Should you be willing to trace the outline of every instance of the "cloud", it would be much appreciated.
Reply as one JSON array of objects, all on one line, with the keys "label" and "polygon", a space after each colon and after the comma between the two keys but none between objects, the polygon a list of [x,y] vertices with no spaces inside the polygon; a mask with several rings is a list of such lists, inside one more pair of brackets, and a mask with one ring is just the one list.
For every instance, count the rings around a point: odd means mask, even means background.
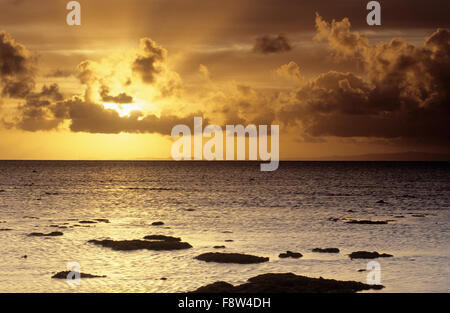
[{"label": "cloud", "polygon": [[34,81],[34,72],[29,52],[24,46],[15,42],[9,35],[2,31],[0,31],[0,79],[2,90],[2,96],[8,96],[14,98],[24,98],[33,90],[35,82]]},{"label": "cloud", "polygon": [[281,34],[277,36],[265,35],[257,38],[253,49],[254,52],[265,54],[276,53],[281,53],[286,52],[292,50],[292,47],[287,37]]},{"label": "cloud", "polygon": [[[60,104],[60,114],[65,110],[65,117],[71,120],[70,130],[74,132],[102,133],[107,134],[116,134],[124,132],[129,133],[157,133],[163,135],[170,135],[172,129],[175,125],[182,124],[190,125],[193,124],[194,116],[202,116],[201,112],[196,114],[180,118],[174,115],[167,114],[163,114],[159,117],[153,114],[144,115],[142,112],[137,111],[131,112],[130,116],[120,116],[118,112],[114,110],[106,109],[101,105],[84,101],[80,99],[73,99]],[[55,114],[57,108],[55,107]]]},{"label": "cloud", "polygon": [[207,66],[206,66],[202,64],[200,64],[199,67],[199,72],[206,80],[210,80],[211,78],[211,74]]},{"label": "cloud", "polygon": [[233,124],[231,125],[242,124],[270,125],[275,120],[276,108],[274,104],[278,103],[278,94],[274,94],[270,92],[261,91],[246,85],[232,83],[230,84],[218,86],[215,90],[210,91],[209,94],[200,98],[202,111],[217,124],[222,125]]},{"label": "cloud", "polygon": [[[191,124],[194,116],[203,116],[217,124],[269,124],[281,122],[288,126],[296,126],[295,130],[310,141],[319,141],[327,137],[340,137],[345,138],[362,137],[398,143],[402,141],[448,145],[450,141],[450,110],[448,88],[450,84],[450,32],[446,29],[439,29],[426,38],[423,46],[417,46],[399,38],[373,44],[364,36],[357,32],[352,31],[349,19],[329,22],[316,15],[317,40],[325,42],[338,62],[357,63],[360,67],[360,72],[330,71],[323,73],[308,81],[303,78],[299,65],[301,60],[292,61],[277,68],[276,74],[294,81],[295,87],[274,90],[270,88],[258,89],[240,83],[219,83],[211,80],[207,66],[197,68],[209,81],[201,86],[183,86],[177,73],[170,71],[167,58],[167,51],[149,38],[142,38],[139,50],[100,61],[84,61],[77,67],[76,76],[85,87],[87,92],[65,100],[55,85],[46,86],[37,92],[27,91],[22,93],[25,102],[20,105],[15,125],[19,128],[30,131],[55,129],[68,126],[72,132],[107,133],[158,133],[167,136],[174,125]],[[161,102],[163,114],[149,113],[139,109],[126,115],[103,106],[102,101],[120,104],[147,102],[153,105],[165,97],[174,97],[168,101]],[[264,36],[254,48],[261,53],[274,53],[286,51],[292,48],[285,37]],[[21,67],[19,61],[13,75],[7,76],[15,78],[32,73],[28,56]],[[14,46],[19,56],[27,54],[10,40],[2,40],[4,46]],[[165,111],[166,106],[174,105],[174,109],[180,116]],[[283,63],[277,61],[275,68]],[[196,67],[200,62],[192,62]]]},{"label": "cloud", "polygon": [[280,67],[276,70],[277,75],[284,78],[299,81],[303,80],[303,78],[301,74],[299,66],[294,62],[292,61],[287,64],[285,64]]},{"label": "cloud", "polygon": [[[31,132],[56,130],[68,126],[69,130],[73,132],[102,133],[106,134],[131,133],[157,133],[163,135],[170,135],[173,127],[179,124],[192,125],[194,120],[194,116],[203,116],[202,112],[192,113],[186,113],[182,116],[175,115],[163,108],[161,114],[147,113],[141,107],[125,115],[121,114],[116,110],[105,107],[102,103],[114,103],[120,105],[134,104],[134,98],[128,93],[130,89],[135,94],[153,95],[147,101],[156,101],[162,97],[174,95],[179,87],[179,76],[167,68],[167,51],[148,38],[142,38],[139,51],[129,51],[128,54],[114,55],[98,61],[87,60],[80,63],[77,67],[75,73],[80,82],[86,88],[84,93],[68,98],[61,93],[57,84],[45,85],[38,91],[34,91],[34,80],[30,80],[30,87],[17,94],[20,90],[13,92],[12,87],[19,88],[17,84],[13,87],[12,83],[28,83],[24,78],[32,78],[33,72],[27,50],[22,46],[17,44],[3,33],[0,33],[0,72],[3,86],[3,92],[9,95],[19,95],[24,100],[17,107],[16,115],[9,121],[3,120],[3,124],[8,128],[16,128]],[[65,76],[65,73],[58,70],[46,76]],[[134,72],[142,79],[142,84],[133,78]]]},{"label": "cloud", "polygon": [[103,102],[107,102],[121,104],[126,104],[133,103],[133,97],[128,95],[125,93],[121,93],[116,96],[113,96],[109,95],[110,91],[108,87],[106,86],[102,86],[101,88],[100,95]]},{"label": "cloud", "polygon": [[364,137],[398,139],[419,143],[450,143],[450,102],[448,85],[450,87],[450,31],[445,29],[439,29],[427,38],[423,47],[417,47],[397,37],[388,42],[383,42],[370,46],[366,37],[350,31],[350,24],[347,19],[329,24],[317,16],[318,39],[327,41],[332,52],[361,63],[365,72],[360,77],[350,73],[332,72],[324,73],[309,82],[295,92],[295,101],[281,110],[279,115],[286,123],[291,124],[296,120],[301,123],[306,134],[311,136]]},{"label": "cloud", "polygon": [[16,121],[16,127],[27,131],[48,130],[55,129],[62,121],[60,118],[55,118],[49,109],[51,108],[54,102],[63,100],[63,96],[59,91],[59,87],[55,84],[48,86],[44,85],[39,93],[30,93],[26,98],[26,103],[19,106],[20,117]]},{"label": "cloud", "polygon": [[356,32],[351,32],[350,30],[351,24],[348,18],[345,18],[340,21],[333,20],[331,23],[326,22],[317,12],[315,21],[317,32],[314,39],[318,41],[327,41],[332,51],[336,52],[338,56],[348,57],[349,56],[354,56],[362,53],[369,48],[369,42],[367,38]]},{"label": "cloud", "polygon": [[133,63],[133,71],[139,74],[143,82],[150,84],[154,83],[156,79],[156,75],[163,71],[163,64],[166,60],[167,56],[167,50],[166,50],[155,43],[152,39],[148,38],[142,38],[140,44],[142,50],[141,54],[137,56]]},{"label": "cloud", "polygon": [[[106,134],[133,133],[156,133],[169,136],[173,127],[180,124],[192,126],[194,120],[194,116],[204,116],[199,112],[184,117],[180,117],[167,113],[163,113],[159,117],[153,114],[145,114],[140,111],[134,111],[126,116],[120,116],[116,110],[108,109],[104,108],[103,105],[84,100],[78,97],[72,99],[57,101],[52,101],[60,98],[57,91],[52,88],[44,87],[45,91],[37,94],[24,105],[19,108],[21,112],[20,118],[10,125],[26,131],[47,131],[54,130],[61,126],[65,121],[69,121],[69,129],[73,132],[99,133]],[[44,92],[51,89],[54,90],[54,93],[43,96]]]}]

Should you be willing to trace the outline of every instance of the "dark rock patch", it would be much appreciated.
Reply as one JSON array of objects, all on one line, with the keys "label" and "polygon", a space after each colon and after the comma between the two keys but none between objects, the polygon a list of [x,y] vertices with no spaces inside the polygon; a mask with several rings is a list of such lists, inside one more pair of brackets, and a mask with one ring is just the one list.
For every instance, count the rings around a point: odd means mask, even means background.
[{"label": "dark rock patch", "polygon": [[149,240],[166,241],[175,241],[180,242],[181,240],[181,238],[169,236],[161,235],[147,235],[149,236],[145,236],[144,239]]},{"label": "dark rock patch", "polygon": [[0,231],[11,231],[14,229],[4,228],[0,228]]},{"label": "dark rock patch", "polygon": [[217,249],[224,249],[227,247],[223,245],[219,245],[221,246],[215,246],[212,248]]},{"label": "dark rock patch", "polygon": [[156,222],[154,222],[150,225],[155,226],[160,226],[164,225],[164,222],[160,221]]},{"label": "dark rock patch", "polygon": [[365,272],[367,270],[365,269],[359,269],[358,272]]},{"label": "dark rock patch", "polygon": [[279,254],[279,258],[293,258],[297,259],[302,257],[303,255],[301,253],[288,251],[285,253],[283,253]]},{"label": "dark rock patch", "polygon": [[29,234],[28,235],[28,236],[43,237],[50,237],[61,236],[64,234],[61,232],[53,232],[45,234],[45,233],[34,232]]},{"label": "dark rock patch", "polygon": [[386,204],[388,203],[383,200],[380,200],[375,203],[380,204]]},{"label": "dark rock patch", "polygon": [[373,224],[375,225],[388,224],[388,221],[384,220],[377,221],[367,220],[349,220],[344,223],[353,224]]},{"label": "dark rock patch", "polygon": [[334,222],[336,222],[340,220],[340,218],[337,218],[331,217],[327,220]]},{"label": "dark rock patch", "polygon": [[402,215],[397,215],[393,217],[397,218],[404,218],[404,216]]},{"label": "dark rock patch", "polygon": [[315,248],[311,250],[313,251],[311,252],[324,253],[338,253],[341,251],[337,248]]},{"label": "dark rock patch", "polygon": [[427,216],[424,214],[413,214],[410,216],[415,217],[423,218]]},{"label": "dark rock patch", "polygon": [[79,221],[78,223],[83,224],[95,224],[98,222],[94,221],[86,220],[81,220],[83,221]]},{"label": "dark rock patch", "polygon": [[104,219],[100,218],[98,219],[94,219],[95,221],[105,223],[109,223],[111,222],[107,219]]},{"label": "dark rock patch", "polygon": [[78,273],[80,276],[80,278],[104,278],[107,276],[90,275],[92,274],[81,273],[66,271],[61,271],[63,272],[59,272],[52,276],[52,278],[57,279],[67,279],[68,275],[71,274],[77,275]]},{"label": "dark rock patch", "polygon": [[377,252],[359,251],[355,252],[353,252],[348,256],[352,259],[371,259],[383,257],[393,257],[393,255],[387,254],[386,253],[380,254]]},{"label": "dark rock patch", "polygon": [[215,252],[217,253],[204,253],[194,258],[198,260],[207,262],[226,263],[249,264],[253,264],[266,262],[270,261],[268,257],[262,257],[244,254],[234,253],[221,253]]},{"label": "dark rock patch", "polygon": [[354,281],[339,281],[331,279],[317,278],[312,278],[296,275],[292,273],[281,273],[279,274],[264,274],[249,279],[247,283],[241,285],[235,286],[225,282],[217,282],[197,289],[194,293],[250,293],[254,294],[267,293],[354,293],[360,291],[373,289],[378,290],[385,287],[381,285],[370,285]]},{"label": "dark rock patch", "polygon": [[117,251],[125,251],[142,250],[142,249],[159,251],[168,250],[175,250],[188,249],[193,247],[189,243],[176,241],[159,241],[137,240],[125,240],[121,241],[109,240],[91,240],[87,242],[105,247],[110,248]]},{"label": "dark rock patch", "polygon": [[234,240],[228,239],[229,240],[225,240],[225,242],[234,242]]},{"label": "dark rock patch", "polygon": [[196,210],[191,208],[189,209],[184,209],[184,211],[188,212],[192,212]]},{"label": "dark rock patch", "polygon": [[63,226],[57,225],[53,224],[55,225],[49,225],[49,227],[62,229],[66,229],[67,227],[68,226]]}]

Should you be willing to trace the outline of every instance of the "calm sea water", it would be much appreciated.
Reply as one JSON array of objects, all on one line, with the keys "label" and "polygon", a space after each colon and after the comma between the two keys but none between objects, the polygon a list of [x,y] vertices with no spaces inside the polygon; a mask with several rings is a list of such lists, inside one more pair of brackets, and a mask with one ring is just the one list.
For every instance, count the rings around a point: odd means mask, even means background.
[{"label": "calm sea water", "polygon": [[[380,258],[382,284],[387,287],[380,292],[450,292],[450,163],[282,162],[278,171],[267,173],[259,172],[259,163],[157,162],[54,162],[1,161],[0,167],[0,229],[12,229],[0,231],[0,292],[185,292],[218,280],[241,284],[254,275],[271,272],[290,272],[308,276],[361,281],[365,283],[367,273],[357,271],[366,267],[367,260],[349,260],[348,253],[364,250],[394,254],[393,258]],[[152,233],[177,236],[193,245],[193,249],[178,251],[156,252],[144,250],[128,252],[116,251],[86,243],[91,239],[139,239]],[[270,257],[270,262],[257,265],[227,265],[202,262],[192,259],[203,252],[214,252],[214,245],[226,245],[225,251],[246,253]],[[82,272],[108,276],[100,279],[83,279],[79,287],[71,287],[63,280],[50,279],[53,273],[65,270],[69,261],[80,262]],[[394,220],[386,225],[363,225],[329,221],[333,218],[378,219]],[[84,227],[72,227],[80,220],[107,218],[111,223],[99,223]],[[319,254],[310,252],[315,247],[337,247],[342,251],[338,254]],[[300,259],[279,259],[278,254],[287,250],[297,251],[305,255]],[[65,234],[60,237],[27,237],[27,233],[61,231]],[[153,221],[165,221],[165,226],[150,226]],[[50,225],[68,226],[60,230]]]}]

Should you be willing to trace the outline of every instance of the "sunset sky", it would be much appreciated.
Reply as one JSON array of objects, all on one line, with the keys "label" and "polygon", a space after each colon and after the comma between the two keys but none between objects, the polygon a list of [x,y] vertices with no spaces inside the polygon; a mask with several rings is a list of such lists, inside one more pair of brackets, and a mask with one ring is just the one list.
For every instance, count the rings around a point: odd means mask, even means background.
[{"label": "sunset sky", "polygon": [[275,124],[280,125],[280,159],[311,159],[332,156],[419,151],[431,153],[450,153],[450,106],[449,97],[450,75],[450,1],[396,0],[382,1],[382,26],[367,26],[366,0],[304,0],[300,1],[274,0],[82,0],[82,26],[66,25],[66,0],[0,0],[0,159],[170,159],[171,129],[178,124],[192,125],[194,115],[216,124]]}]

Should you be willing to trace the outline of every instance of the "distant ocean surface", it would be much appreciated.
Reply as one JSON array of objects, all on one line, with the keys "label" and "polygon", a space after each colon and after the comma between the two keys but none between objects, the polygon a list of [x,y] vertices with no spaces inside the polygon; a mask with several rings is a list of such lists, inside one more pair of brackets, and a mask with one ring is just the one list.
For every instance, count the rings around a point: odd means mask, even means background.
[{"label": "distant ocean surface", "polygon": [[[360,250],[393,254],[393,258],[377,258],[381,266],[381,282],[386,288],[378,292],[450,292],[450,163],[342,162],[282,162],[276,172],[259,172],[259,162],[130,162],[0,161],[0,292],[186,292],[216,281],[226,281],[234,284],[243,283],[250,277],[269,272],[292,272],[300,275],[366,282],[367,272],[357,272],[366,268],[367,260],[351,260],[347,254]],[[179,237],[192,245],[192,249],[176,251],[115,251],[88,243],[92,239],[140,239],[153,233]],[[270,257],[270,262],[254,265],[232,265],[200,262],[193,257],[205,252],[217,252],[215,245],[225,245],[223,252],[238,252]],[[65,281],[50,278],[54,273],[66,270],[66,264],[72,260],[81,264],[81,272],[108,276],[104,278],[83,279],[79,287],[70,287]],[[387,225],[347,224],[343,218],[381,220],[390,220]],[[287,250],[303,253],[302,259],[279,259],[278,254]],[[57,237],[27,237],[30,232],[48,232],[61,231],[65,235]],[[337,247],[342,251],[338,254],[312,253],[311,248]],[[111,223],[79,224],[80,220],[108,219]],[[164,226],[150,226],[154,221],[164,221]]]}]

